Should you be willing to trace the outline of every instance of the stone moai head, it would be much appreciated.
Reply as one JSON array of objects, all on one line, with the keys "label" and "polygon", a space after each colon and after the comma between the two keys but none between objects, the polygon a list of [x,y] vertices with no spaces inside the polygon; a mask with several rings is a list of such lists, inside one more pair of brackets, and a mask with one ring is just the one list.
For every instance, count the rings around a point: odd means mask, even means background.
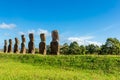
[{"label": "stone moai head", "polygon": [[25,44],[26,40],[24,36],[25,35],[21,35],[22,42],[21,45],[21,49],[20,53],[26,54],[24,53],[26,53],[26,49]]},{"label": "stone moai head", "polygon": [[18,44],[19,44],[19,42],[18,38],[15,38],[15,43]]},{"label": "stone moai head", "polygon": [[18,38],[15,38],[14,50],[14,53],[19,53],[19,48],[18,45],[19,47],[19,42]]},{"label": "stone moai head", "polygon": [[27,41],[26,40],[24,36],[25,35],[21,35],[22,41],[23,43]]},{"label": "stone moai head", "polygon": [[4,53],[7,53],[7,48],[8,50],[7,45],[7,40],[4,40]]},{"label": "stone moai head", "polygon": [[9,53],[12,52],[12,39],[9,39],[8,51]]},{"label": "stone moai head", "polygon": [[58,31],[57,30],[53,30],[55,31],[52,31],[52,41],[58,41],[59,39]]},{"label": "stone moai head", "polygon": [[41,42],[45,42],[46,41],[45,34],[43,33],[40,34]]},{"label": "stone moai head", "polygon": [[34,37],[33,33],[30,33],[29,36],[30,41],[34,42],[32,41],[34,41]]},{"label": "stone moai head", "polygon": [[9,44],[12,44],[12,39],[9,39]]},{"label": "stone moai head", "polygon": [[4,40],[4,44],[7,45],[7,40]]}]

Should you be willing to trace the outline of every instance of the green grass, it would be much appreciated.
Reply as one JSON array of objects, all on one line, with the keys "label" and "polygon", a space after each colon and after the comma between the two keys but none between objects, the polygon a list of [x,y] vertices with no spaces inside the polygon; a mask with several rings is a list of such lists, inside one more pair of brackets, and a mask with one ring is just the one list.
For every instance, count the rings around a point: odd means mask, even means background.
[{"label": "green grass", "polygon": [[0,80],[120,80],[120,56],[113,56],[109,55],[109,56],[88,55],[68,55],[70,56],[64,55],[56,56],[52,56],[34,55],[28,54],[24,55],[20,54],[6,54],[0,53]]}]

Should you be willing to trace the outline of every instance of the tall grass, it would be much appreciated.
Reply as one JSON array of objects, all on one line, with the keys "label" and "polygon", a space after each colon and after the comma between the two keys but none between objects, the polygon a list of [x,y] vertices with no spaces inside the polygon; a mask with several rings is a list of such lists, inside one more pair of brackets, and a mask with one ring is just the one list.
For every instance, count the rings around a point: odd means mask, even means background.
[{"label": "tall grass", "polygon": [[28,54],[24,55],[20,54],[2,54],[4,53],[0,54],[0,79],[3,80],[120,80],[120,76],[119,78],[120,72],[120,56],[108,56],[88,55],[87,56],[83,55],[84,56],[76,55],[67,56],[62,55],[58,56],[52,56],[34,55]]}]

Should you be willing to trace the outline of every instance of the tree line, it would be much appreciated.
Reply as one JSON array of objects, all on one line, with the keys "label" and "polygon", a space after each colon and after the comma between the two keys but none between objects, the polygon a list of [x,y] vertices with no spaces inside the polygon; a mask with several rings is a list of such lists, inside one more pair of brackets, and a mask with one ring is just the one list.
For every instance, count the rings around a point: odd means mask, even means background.
[{"label": "tree line", "polygon": [[120,41],[116,38],[107,38],[106,42],[102,45],[100,46],[92,44],[86,45],[87,46],[83,45],[78,46],[80,45],[75,41],[70,43],[69,45],[66,43],[63,44],[60,49],[60,53],[66,55],[81,55],[90,54],[105,55],[120,55]]}]

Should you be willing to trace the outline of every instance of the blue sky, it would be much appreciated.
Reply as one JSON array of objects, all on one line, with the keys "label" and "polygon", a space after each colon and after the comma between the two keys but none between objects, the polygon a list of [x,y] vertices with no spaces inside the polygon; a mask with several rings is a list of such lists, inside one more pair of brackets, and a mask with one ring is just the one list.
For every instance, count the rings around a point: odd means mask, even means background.
[{"label": "blue sky", "polygon": [[108,37],[115,37],[119,39],[120,41],[120,0],[0,0],[0,48],[2,48],[4,44],[3,44],[5,39],[13,39],[13,44],[15,39],[13,38],[18,37],[21,42],[21,34],[25,34],[28,44],[29,39],[28,37],[28,33],[33,32],[35,36],[35,44],[37,48],[40,41],[39,34],[43,32],[47,34],[47,43],[48,45],[51,41],[51,35],[50,35],[52,30],[58,30],[60,35],[60,43],[62,44],[66,42],[69,43],[73,41],[77,41],[80,45],[82,44],[86,45],[87,44],[91,44],[91,43],[100,45],[104,43]]}]

